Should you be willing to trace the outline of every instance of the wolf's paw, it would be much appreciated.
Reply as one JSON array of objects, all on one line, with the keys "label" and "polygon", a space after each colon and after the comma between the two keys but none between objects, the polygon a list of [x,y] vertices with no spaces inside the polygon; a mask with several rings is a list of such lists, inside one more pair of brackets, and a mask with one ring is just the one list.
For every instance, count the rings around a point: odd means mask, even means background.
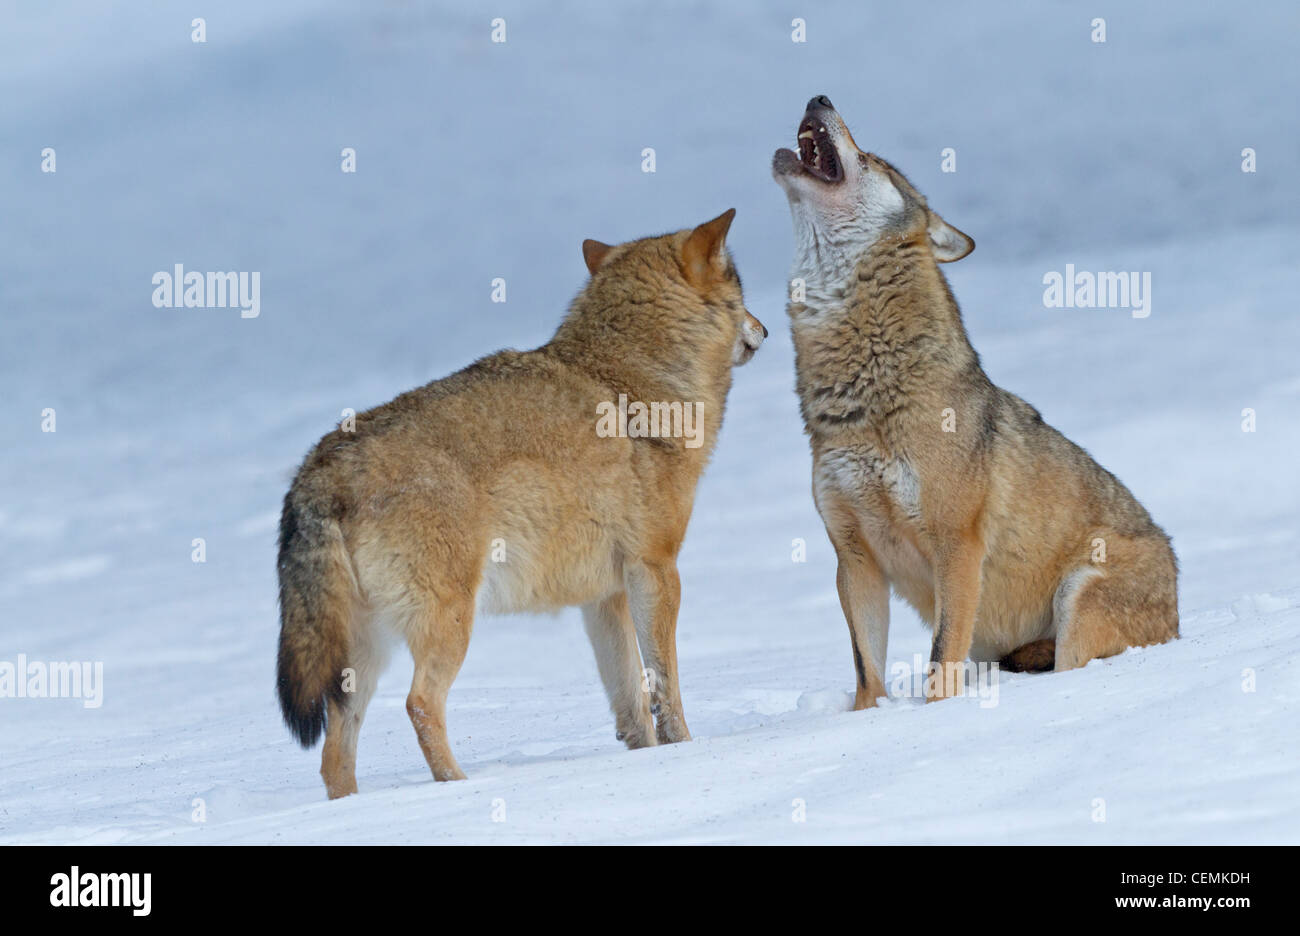
[{"label": "wolf's paw", "polygon": [[691,736],[683,718],[677,715],[660,718],[657,723],[656,735],[659,744],[667,744],[691,741]]},{"label": "wolf's paw", "polygon": [[887,697],[886,691],[881,687],[877,690],[868,690],[861,687],[856,688],[852,710],[857,711],[878,707],[878,698]]},{"label": "wolf's paw", "polygon": [[634,750],[657,745],[656,735],[652,724],[632,729],[619,729],[616,733],[617,740],[624,743],[629,750]]}]

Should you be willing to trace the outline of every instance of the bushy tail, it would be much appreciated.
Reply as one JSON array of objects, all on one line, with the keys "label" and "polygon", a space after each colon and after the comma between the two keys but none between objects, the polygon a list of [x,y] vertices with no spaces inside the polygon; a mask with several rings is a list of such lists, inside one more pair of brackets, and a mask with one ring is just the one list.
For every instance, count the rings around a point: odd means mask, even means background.
[{"label": "bushy tail", "polygon": [[355,578],[338,523],[339,511],[330,503],[304,496],[296,482],[285,497],[280,526],[278,565],[281,626],[277,667],[277,687],[283,717],[291,732],[304,748],[313,747],[326,727],[328,699],[344,704],[342,669],[347,665],[352,613],[356,591]]},{"label": "bushy tail", "polygon": [[1005,656],[1000,661],[1001,668],[1014,672],[1045,672],[1054,670],[1056,644],[1054,639],[1040,639],[1018,647]]}]

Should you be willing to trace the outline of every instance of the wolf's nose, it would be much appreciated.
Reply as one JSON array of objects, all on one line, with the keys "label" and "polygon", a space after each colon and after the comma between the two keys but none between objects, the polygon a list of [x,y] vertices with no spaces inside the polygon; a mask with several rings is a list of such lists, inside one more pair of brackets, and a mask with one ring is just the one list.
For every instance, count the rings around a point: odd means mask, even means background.
[{"label": "wolf's nose", "polygon": [[831,102],[826,95],[819,95],[812,98],[807,105],[807,109],[811,109],[815,107],[820,107],[828,109],[833,109]]}]

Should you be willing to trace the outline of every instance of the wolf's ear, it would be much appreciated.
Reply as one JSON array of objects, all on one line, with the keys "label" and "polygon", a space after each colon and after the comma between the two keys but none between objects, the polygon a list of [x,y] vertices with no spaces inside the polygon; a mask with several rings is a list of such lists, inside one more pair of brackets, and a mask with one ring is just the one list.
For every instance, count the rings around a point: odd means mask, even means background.
[{"label": "wolf's ear", "polygon": [[682,249],[682,257],[684,270],[689,281],[698,286],[706,284],[711,279],[710,272],[713,267],[721,274],[724,241],[736,212],[733,207],[717,217],[695,228],[688,237]]},{"label": "wolf's ear", "polygon": [[929,237],[935,258],[938,262],[945,263],[962,259],[974,250],[975,242],[969,236],[947,223],[936,213],[930,211],[928,230]]},{"label": "wolf's ear", "polygon": [[608,254],[612,250],[612,246],[592,239],[586,239],[582,245],[583,256],[590,274],[594,275]]}]

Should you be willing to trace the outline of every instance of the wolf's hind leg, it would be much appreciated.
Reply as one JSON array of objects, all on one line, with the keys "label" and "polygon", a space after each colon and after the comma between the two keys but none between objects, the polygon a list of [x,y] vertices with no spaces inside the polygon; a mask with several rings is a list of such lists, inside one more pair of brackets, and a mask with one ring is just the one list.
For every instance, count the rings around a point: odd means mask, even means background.
[{"label": "wolf's hind leg", "polygon": [[628,607],[626,593],[620,592],[601,601],[586,605],[582,608],[586,630],[594,650],[598,667],[616,722],[617,737],[631,749],[656,745],[656,731],[650,708],[648,687],[645,683],[636,640],[636,632]]},{"label": "wolf's hind leg", "polygon": [[1066,670],[1081,667],[1091,660],[1115,655],[1129,648],[1161,643],[1178,636],[1178,617],[1175,572],[1172,555],[1165,543],[1137,541],[1112,546],[1104,571],[1087,565],[1067,576],[1058,589],[1054,611],[1057,632],[1055,670]]},{"label": "wolf's hind leg", "polygon": [[381,634],[376,633],[371,615],[367,609],[359,608],[353,611],[355,624],[351,629],[352,645],[349,649],[345,670],[337,675],[344,688],[343,703],[339,704],[331,695],[329,702],[326,737],[322,752],[321,775],[326,785],[329,798],[334,799],[357,792],[355,769],[358,736],[367,708],[388,658],[388,646]]},{"label": "wolf's hind leg", "polygon": [[407,638],[415,663],[415,671],[406,706],[422,751],[436,781],[462,780],[466,778],[451,751],[446,730],[446,700],[448,692],[464,660],[472,628],[474,605],[472,595],[453,603],[438,602],[431,597],[406,621]]}]

